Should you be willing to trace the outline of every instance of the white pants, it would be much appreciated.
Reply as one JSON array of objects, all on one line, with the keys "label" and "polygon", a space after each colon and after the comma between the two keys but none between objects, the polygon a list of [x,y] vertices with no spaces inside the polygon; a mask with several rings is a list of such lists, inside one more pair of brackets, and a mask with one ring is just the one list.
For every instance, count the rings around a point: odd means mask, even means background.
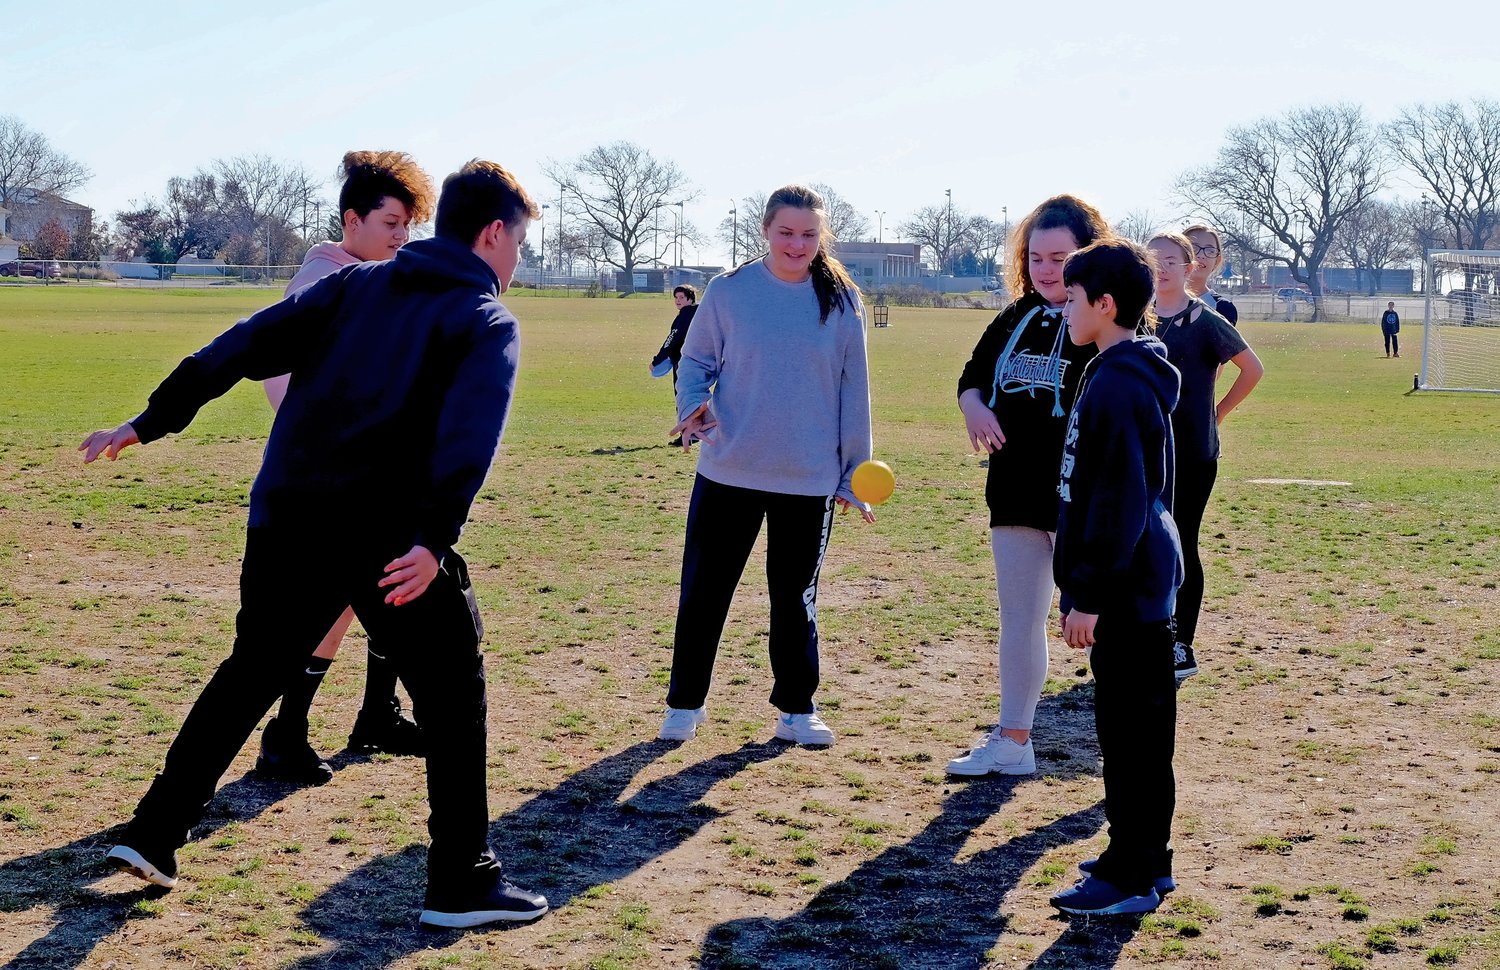
[{"label": "white pants", "polygon": [[992,550],[995,563],[1000,629],[998,649],[1001,695],[999,727],[1030,731],[1048,669],[1047,625],[1054,591],[1052,568],[1054,533],[1023,527],[1000,527],[992,529]]}]

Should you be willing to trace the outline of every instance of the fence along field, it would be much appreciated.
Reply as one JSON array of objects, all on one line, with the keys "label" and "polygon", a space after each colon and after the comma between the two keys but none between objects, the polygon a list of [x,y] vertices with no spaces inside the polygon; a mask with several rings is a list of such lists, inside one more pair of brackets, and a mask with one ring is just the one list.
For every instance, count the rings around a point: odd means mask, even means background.
[{"label": "fence along field", "polygon": [[[507,869],[559,905],[553,916],[511,931],[452,936],[417,931],[427,814],[418,763],[340,754],[362,690],[361,644],[348,642],[314,708],[314,742],[339,769],[332,785],[296,792],[249,778],[253,739],[182,859],[183,885],[159,897],[98,865],[107,833],[144,789],[190,702],[231,642],[246,498],[271,418],[258,387],[243,386],[204,410],[190,432],[85,469],[72,449],[85,432],[132,415],[172,364],[275,292],[34,287],[0,290],[0,416],[0,960],[14,966],[488,967],[1127,966],[1496,966],[1500,820],[1500,592],[1500,404],[1493,396],[1407,395],[1421,337],[1408,322],[1401,361],[1384,359],[1377,325],[1243,323],[1269,374],[1224,430],[1227,450],[1204,532],[1210,576],[1198,675],[1180,692],[1176,895],[1140,924],[1061,922],[1044,901],[1104,839],[1087,676],[1078,657],[1056,643],[1037,736],[1041,774],[1013,781],[949,782],[941,766],[996,719],[993,589],[980,459],[966,452],[953,385],[988,312],[892,308],[890,329],[869,332],[878,456],[894,466],[901,486],[873,528],[839,520],[823,578],[824,683],[819,700],[840,741],[826,752],[772,746],[762,577],[753,559],[726,632],[706,727],[681,749],[651,741],[663,702],[691,459],[665,447],[671,390],[645,373],[671,315],[667,301],[511,298],[524,324],[523,373],[507,442],[463,540],[486,616],[491,702],[491,815]],[[1252,484],[1253,478],[1351,482],[1346,486]]]}]

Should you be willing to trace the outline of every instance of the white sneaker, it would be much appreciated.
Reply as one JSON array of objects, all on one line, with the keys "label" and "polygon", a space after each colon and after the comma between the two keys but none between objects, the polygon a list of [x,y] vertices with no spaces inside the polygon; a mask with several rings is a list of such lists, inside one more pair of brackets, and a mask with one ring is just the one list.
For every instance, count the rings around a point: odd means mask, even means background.
[{"label": "white sneaker", "polygon": [[658,734],[658,739],[664,740],[687,741],[695,737],[698,726],[706,721],[706,706],[695,709],[681,709],[668,707],[662,726]]},{"label": "white sneaker", "polygon": [[834,733],[826,724],[817,713],[804,714],[780,714],[774,733],[777,738],[803,745],[831,745],[835,739]]},{"label": "white sneaker", "polygon": [[1029,739],[1024,745],[1002,734],[997,727],[984,742],[976,746],[967,754],[951,760],[947,766],[947,772],[954,775],[980,776],[992,773],[1007,775],[1027,775],[1036,771],[1033,745]]}]

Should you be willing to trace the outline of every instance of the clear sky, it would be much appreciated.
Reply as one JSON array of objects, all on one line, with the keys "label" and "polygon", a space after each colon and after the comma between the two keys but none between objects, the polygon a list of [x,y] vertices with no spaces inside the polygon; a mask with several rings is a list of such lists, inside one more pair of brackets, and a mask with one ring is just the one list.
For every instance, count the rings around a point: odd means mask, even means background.
[{"label": "clear sky", "polygon": [[[410,151],[438,179],[472,156],[490,157],[510,167],[542,202],[556,195],[542,167],[608,141],[631,139],[683,168],[699,197],[685,209],[696,226],[712,231],[735,199],[791,181],[826,181],[872,220],[884,209],[887,241],[896,222],[951,190],[955,206],[1012,221],[1045,196],[1064,190],[1082,194],[1114,219],[1141,208],[1167,220],[1180,215],[1170,189],[1179,172],[1212,159],[1226,128],[1299,106],[1343,100],[1361,103],[1376,122],[1415,102],[1500,96],[1500,59],[1493,48],[1500,12],[1495,0],[1444,0],[1427,19],[1421,6],[1380,2],[1132,3],[887,2],[883,0],[768,0],[758,4],[638,2],[318,2],[266,5],[68,3],[43,9],[21,0],[0,0],[0,112],[14,114],[95,172],[74,196],[105,217],[217,158],[261,152],[332,177],[342,153],[356,147]],[[696,261],[727,261],[712,243]]]}]

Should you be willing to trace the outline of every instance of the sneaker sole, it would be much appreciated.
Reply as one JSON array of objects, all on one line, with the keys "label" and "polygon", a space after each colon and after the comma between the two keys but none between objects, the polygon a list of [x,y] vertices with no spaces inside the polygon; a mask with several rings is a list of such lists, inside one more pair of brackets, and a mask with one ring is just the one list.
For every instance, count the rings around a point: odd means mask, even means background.
[{"label": "sneaker sole", "polygon": [[1077,915],[1131,915],[1148,913],[1153,911],[1161,905],[1160,898],[1153,900],[1149,897],[1132,897],[1110,906],[1090,909],[1062,904],[1054,904],[1061,912]]},{"label": "sneaker sole", "polygon": [[445,929],[460,929],[471,928],[499,922],[525,922],[537,919],[549,912],[549,907],[545,905],[535,910],[522,911],[502,910],[485,910],[469,912],[451,913],[428,910],[423,911],[420,918],[420,924],[425,927]]},{"label": "sneaker sole", "polygon": [[315,778],[291,774],[277,769],[267,767],[262,758],[258,756],[254,769],[257,775],[265,779],[285,784],[314,787],[319,787],[332,781],[334,777],[330,767],[330,772],[326,774],[320,774]]},{"label": "sneaker sole", "polygon": [[1191,668],[1176,668],[1175,673],[1176,679],[1183,680],[1196,675],[1199,673],[1199,668],[1195,666]]},{"label": "sneaker sole", "polygon": [[803,740],[796,737],[795,732],[786,730],[778,723],[774,736],[778,739],[787,741],[800,745],[822,747],[831,746],[835,740],[834,736],[830,736],[825,739],[809,740]]},{"label": "sneaker sole", "polygon": [[692,740],[696,735],[696,728],[689,731],[674,731],[660,730],[657,736],[657,740],[670,741],[685,741]]},{"label": "sneaker sole", "polygon": [[177,882],[176,877],[168,876],[148,861],[135,850],[127,846],[121,845],[112,848],[106,855],[106,860],[119,870],[128,872],[149,883],[169,889],[174,888]]},{"label": "sneaker sole", "polygon": [[951,762],[946,769],[948,774],[965,777],[980,777],[991,774],[997,774],[1011,776],[1020,776],[1034,774],[1036,770],[1035,765],[1018,765],[996,766],[980,770],[975,770],[966,765],[955,766]]}]

